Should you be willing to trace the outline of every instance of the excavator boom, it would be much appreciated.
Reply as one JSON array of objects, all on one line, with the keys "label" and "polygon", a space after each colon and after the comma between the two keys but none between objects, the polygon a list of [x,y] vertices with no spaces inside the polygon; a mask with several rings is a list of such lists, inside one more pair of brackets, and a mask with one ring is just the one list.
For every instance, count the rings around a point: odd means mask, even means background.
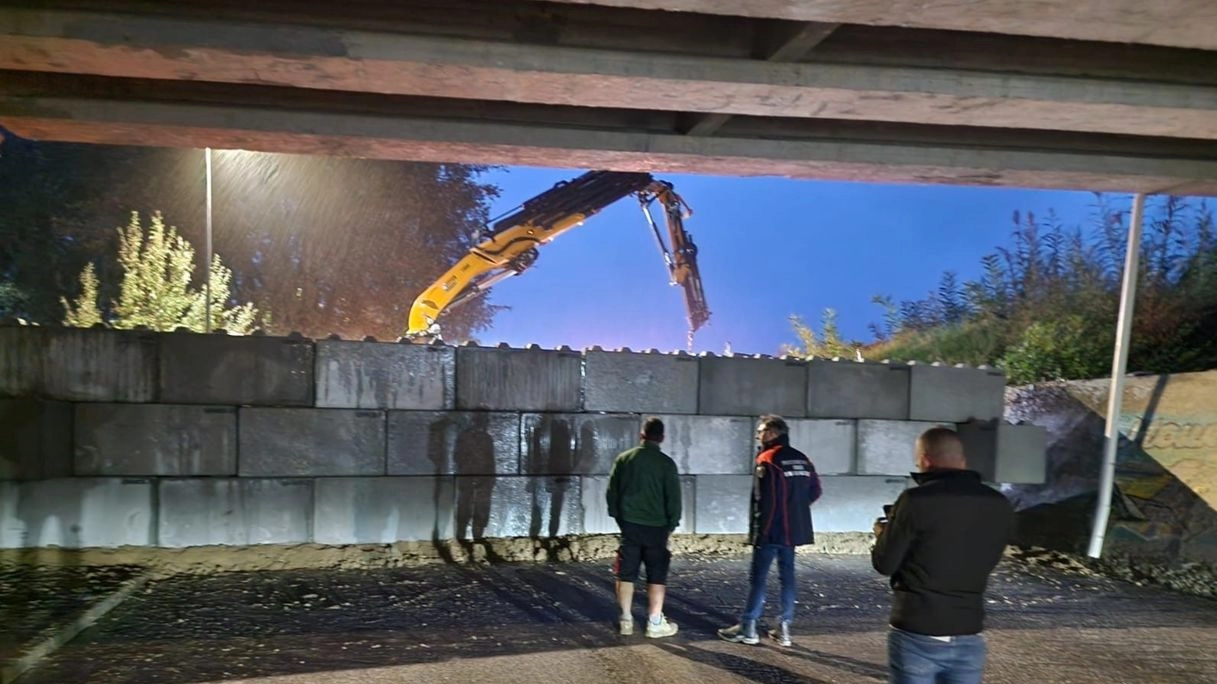
[{"label": "excavator boom", "polygon": [[[689,315],[690,336],[709,319],[696,263],[696,247],[684,229],[682,219],[688,215],[687,207],[667,183],[654,180],[650,174],[606,171],[591,171],[570,181],[563,182],[529,200],[509,214],[495,221],[468,252],[416,298],[410,311],[406,337],[438,336],[438,319],[447,311],[487,292],[492,285],[508,277],[522,273],[536,261],[539,247],[624,197],[634,195],[638,197],[660,243],[673,283],[684,286]],[[647,207],[652,201],[659,201],[664,207],[673,253],[668,252]]]}]

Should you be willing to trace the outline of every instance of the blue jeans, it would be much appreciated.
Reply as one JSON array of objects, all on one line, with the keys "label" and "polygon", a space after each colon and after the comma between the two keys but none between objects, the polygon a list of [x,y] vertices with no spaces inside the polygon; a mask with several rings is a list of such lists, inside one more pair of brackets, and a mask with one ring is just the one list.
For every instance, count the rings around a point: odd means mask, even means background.
[{"label": "blue jeans", "polygon": [[781,621],[789,622],[793,620],[794,614],[796,594],[794,562],[794,547],[772,544],[753,547],[752,563],[750,574],[750,590],[745,610],[740,620],[755,622],[761,617],[766,596],[766,588],[769,569],[774,559],[778,559],[781,587],[781,602],[782,606]]},{"label": "blue jeans", "polygon": [[950,637],[951,641],[943,641],[929,636],[892,628],[888,637],[888,649],[891,684],[979,684],[982,680],[986,654],[986,643],[981,634]]}]

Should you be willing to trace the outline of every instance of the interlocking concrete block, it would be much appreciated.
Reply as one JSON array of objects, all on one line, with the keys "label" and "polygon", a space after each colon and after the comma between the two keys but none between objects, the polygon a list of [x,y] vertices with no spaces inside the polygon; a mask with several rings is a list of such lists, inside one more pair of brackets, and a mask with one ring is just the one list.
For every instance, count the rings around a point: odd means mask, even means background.
[{"label": "interlocking concrete block", "polygon": [[457,349],[457,381],[456,408],[480,410],[555,411],[580,411],[582,360],[580,353],[553,350],[462,347]]},{"label": "interlocking concrete block", "polygon": [[921,365],[911,366],[909,418],[913,420],[961,423],[972,419],[979,420],[1002,419],[1004,412],[1005,375],[1000,370]]},{"label": "interlocking concrete block", "polygon": [[699,361],[695,356],[619,352],[589,351],[585,353],[584,408],[589,411],[687,414],[698,413],[698,393]]},{"label": "interlocking concrete block", "polygon": [[444,474],[477,475],[514,474],[519,472],[520,448],[520,415],[515,413],[477,412],[435,412],[391,411],[388,415],[388,455],[387,466],[389,475],[440,475]]},{"label": "interlocking concrete block", "polygon": [[209,545],[240,545],[286,543],[302,543],[310,541],[310,524],[313,500],[313,481],[306,479],[189,478],[159,480],[159,546],[182,547]]},{"label": "interlocking concrete block", "polygon": [[101,329],[47,328],[44,363],[45,395],[50,398],[72,401],[129,402],[148,402],[156,400],[157,384],[158,335],[154,333]]},{"label": "interlocking concrete block", "polygon": [[0,548],[17,548],[56,546],[70,548],[136,546],[146,546],[155,544],[153,500],[153,484],[149,481],[102,478],[66,478],[39,481],[0,483]]},{"label": "interlocking concrete block", "polygon": [[29,397],[38,396],[44,391],[44,350],[46,343],[45,328],[35,326],[13,325],[0,325],[0,397]]},{"label": "interlocking concrete block", "polygon": [[455,399],[455,349],[447,346],[326,340],[316,342],[316,402],[318,407],[436,410],[452,409]]},{"label": "interlocking concrete block", "polygon": [[103,476],[148,476],[235,475],[237,456],[237,409],[233,407],[213,407],[189,405],[82,403],[75,406],[75,474]]},{"label": "interlocking concrete block", "polygon": [[491,537],[522,537],[547,538],[582,532],[580,478],[571,476],[513,476],[501,477],[479,476],[456,476],[455,481],[455,533],[457,539],[477,539]]},{"label": "interlocking concrete block", "polygon": [[843,361],[812,360],[808,366],[807,416],[819,418],[849,418],[907,420],[909,416],[910,366],[902,364],[863,363]]},{"label": "interlocking concrete block", "polygon": [[671,415],[661,415],[665,425],[665,438],[661,446],[662,450],[674,459],[681,474],[699,475],[704,474],[751,474],[756,452],[753,435],[754,421],[748,417]]},{"label": "interlocking concrete block", "polygon": [[[608,515],[606,497],[609,478],[605,476],[586,476],[581,478],[582,510],[582,529],[585,534],[617,534],[619,530],[615,521]],[[696,528],[696,507],[695,476],[681,476],[681,521],[674,534],[693,533]]]},{"label": "interlocking concrete block", "polygon": [[697,534],[732,534],[747,533],[749,529],[750,503],[753,479],[752,475],[697,475],[695,485],[695,530]]},{"label": "interlocking concrete block", "polygon": [[894,502],[911,481],[905,477],[859,476],[829,476],[822,478],[823,496],[812,506],[813,526],[816,532],[871,532],[876,519],[883,515],[883,506]]},{"label": "interlocking concrete block", "polygon": [[853,420],[835,419],[798,419],[788,421],[790,445],[804,452],[812,461],[819,474],[848,474],[854,472],[857,422]]},{"label": "interlocking concrete block", "polygon": [[330,409],[242,408],[238,416],[238,473],[242,477],[346,476],[383,475],[386,469],[385,413],[381,411]]},{"label": "interlocking concrete block", "polygon": [[28,398],[0,399],[0,480],[30,480],[69,477],[72,473],[72,430],[73,412],[71,403]]},{"label": "interlocking concrete block", "polygon": [[1008,484],[1042,484],[1046,482],[1047,472],[1047,434],[1045,428],[1034,425],[1011,425],[994,421],[976,421],[960,424],[958,428],[959,435],[963,441],[969,468],[978,471],[987,481]]},{"label": "interlocking concrete block", "polygon": [[453,539],[454,511],[454,483],[452,477],[379,477],[375,478],[326,478],[317,480],[314,514],[314,541],[323,544],[358,544]]},{"label": "interlocking concrete block", "polygon": [[161,336],[161,401],[168,403],[219,404],[266,406],[313,406],[315,343],[304,339],[214,334],[172,333]]},{"label": "interlocking concrete block", "polygon": [[806,416],[807,378],[807,363],[799,360],[761,359],[738,357],[706,357],[700,359],[699,392],[698,413],[705,415],[756,415],[764,413],[775,413],[787,418]]},{"label": "interlocking concrete block", "polygon": [[522,416],[521,473],[531,475],[605,474],[610,472],[615,458],[619,453],[640,444],[638,416],[595,414],[527,414]]},{"label": "interlocking concrete block", "polygon": [[883,475],[904,476],[915,469],[915,442],[917,437],[926,430],[938,426],[954,428],[952,424],[929,422],[907,421],[859,420],[857,442],[857,473],[861,475]]}]

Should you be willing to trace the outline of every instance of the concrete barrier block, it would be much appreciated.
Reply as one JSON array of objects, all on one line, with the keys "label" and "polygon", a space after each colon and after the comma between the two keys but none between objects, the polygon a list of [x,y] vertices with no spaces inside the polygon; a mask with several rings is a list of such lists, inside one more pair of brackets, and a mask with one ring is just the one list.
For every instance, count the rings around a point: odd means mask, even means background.
[{"label": "concrete barrier block", "polygon": [[1005,374],[1000,370],[921,365],[911,366],[909,417],[912,420],[960,423],[973,419],[978,420],[1002,419],[1004,413]]},{"label": "concrete barrier block", "polygon": [[812,360],[808,366],[807,416],[818,418],[849,418],[909,420],[910,366],[902,364],[861,363]]},{"label": "concrete barrier block", "polygon": [[72,401],[129,402],[148,402],[157,400],[158,335],[154,333],[101,329],[47,328],[44,363],[45,395],[50,398]]},{"label": "concrete barrier block", "polygon": [[340,476],[383,475],[386,469],[385,413],[381,411],[329,409],[241,408],[238,417],[238,474],[244,477]]},{"label": "concrete barrier block", "polygon": [[749,475],[697,475],[695,485],[695,530],[697,534],[730,534],[747,533],[749,529],[750,503],[753,477]]},{"label": "concrete barrier block", "polygon": [[237,456],[237,408],[156,404],[80,403],[75,406],[75,474],[101,476],[144,476],[235,475]]},{"label": "concrete barrier block", "polygon": [[858,420],[857,473],[861,475],[881,475],[904,476],[915,469],[915,440],[925,430],[938,426],[954,428],[952,424],[929,422],[907,421]]},{"label": "concrete barrier block", "polygon": [[0,480],[31,480],[67,477],[72,474],[72,434],[73,412],[71,403],[28,398],[0,399]]},{"label": "concrete barrier block", "polygon": [[802,451],[810,458],[819,474],[848,474],[854,472],[857,422],[853,420],[835,419],[797,419],[788,421],[790,442],[793,447]]},{"label": "concrete barrier block", "polygon": [[456,409],[539,411],[580,411],[582,357],[576,352],[530,349],[509,349],[462,347],[457,349]]},{"label": "concrete barrier block", "polygon": [[788,419],[806,416],[807,378],[807,363],[799,360],[761,359],[738,357],[706,357],[699,360],[699,394],[698,413],[705,415],[756,415],[760,413],[776,413]]},{"label": "concrete barrier block", "polygon": [[[753,430],[755,422],[750,417],[716,416],[661,415],[665,425],[665,439],[661,446],[662,450],[674,459],[681,474],[699,475],[704,474],[751,474],[756,452]],[[641,430],[641,418],[637,424]]]},{"label": "concrete barrier block", "polygon": [[284,543],[304,543],[310,541],[310,522],[312,518],[313,480],[304,479],[189,478],[159,480],[159,513],[158,517],[159,545],[166,547],[183,547],[209,545],[242,545]]},{"label": "concrete barrier block", "polygon": [[519,472],[520,448],[520,415],[515,413],[475,412],[437,412],[391,411],[388,415],[388,444],[387,471],[389,475],[444,475],[449,474],[476,475],[515,474]]},{"label": "concrete barrier block", "polygon": [[[609,479],[607,476],[597,475],[581,477],[582,515],[582,528],[584,534],[616,534],[620,531],[615,521],[608,516],[606,496]],[[696,509],[695,476],[681,476],[682,507],[681,522],[673,534],[682,534],[693,533],[695,529]]]},{"label": "concrete barrier block", "polygon": [[316,403],[318,407],[440,410],[453,408],[455,391],[455,348],[446,346],[325,340],[316,342]]},{"label": "concrete barrier block", "polygon": [[585,355],[584,388],[584,409],[590,411],[686,414],[698,413],[698,395],[699,361],[695,356],[621,352],[587,351]]},{"label": "concrete barrier block", "polygon": [[640,423],[637,416],[594,414],[527,414],[522,416],[521,473],[531,475],[609,474],[615,457],[620,453],[639,444]]},{"label": "concrete barrier block", "polygon": [[861,476],[829,476],[822,478],[823,496],[812,506],[813,526],[816,532],[871,532],[876,519],[883,515],[883,506],[893,503],[911,481],[905,477]]},{"label": "concrete barrier block", "polygon": [[489,537],[525,537],[544,538],[582,533],[580,478],[569,476],[513,476],[501,477],[479,476],[456,476],[455,481],[455,533],[457,539],[477,539]]},{"label": "concrete barrier block", "polygon": [[1045,428],[1034,425],[1011,425],[994,421],[977,421],[958,425],[958,432],[963,441],[969,468],[978,471],[987,481],[1008,484],[1042,484],[1046,482],[1047,472],[1047,434]]},{"label": "concrete barrier block", "polygon": [[0,483],[0,548],[19,548],[54,546],[69,548],[136,546],[154,545],[156,541],[153,504],[153,486],[150,481],[106,478],[66,478],[39,481]]},{"label": "concrete barrier block", "polygon": [[373,478],[328,478],[316,480],[316,494],[314,512],[314,541],[323,544],[358,544],[449,539],[453,537],[454,513],[454,483],[452,477],[377,477]]},{"label": "concrete barrier block", "polygon": [[46,345],[45,328],[34,326],[12,325],[0,325],[0,397],[30,397],[42,395],[44,388],[44,349]]},{"label": "concrete barrier block", "polygon": [[267,406],[312,406],[314,387],[314,342],[307,340],[288,338],[182,333],[161,335],[161,401],[168,403],[221,404]]}]

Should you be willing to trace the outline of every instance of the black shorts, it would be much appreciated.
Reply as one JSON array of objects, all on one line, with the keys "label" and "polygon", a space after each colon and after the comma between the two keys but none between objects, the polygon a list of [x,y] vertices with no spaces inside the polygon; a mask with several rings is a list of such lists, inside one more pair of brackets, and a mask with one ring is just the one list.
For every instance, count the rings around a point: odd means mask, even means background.
[{"label": "black shorts", "polygon": [[646,570],[647,584],[665,585],[669,569],[671,554],[668,550],[667,545],[670,532],[668,528],[635,524],[624,521],[617,521],[621,532],[621,542],[614,565],[613,572],[618,579],[625,582],[635,582],[638,578],[641,564],[645,564]]}]

